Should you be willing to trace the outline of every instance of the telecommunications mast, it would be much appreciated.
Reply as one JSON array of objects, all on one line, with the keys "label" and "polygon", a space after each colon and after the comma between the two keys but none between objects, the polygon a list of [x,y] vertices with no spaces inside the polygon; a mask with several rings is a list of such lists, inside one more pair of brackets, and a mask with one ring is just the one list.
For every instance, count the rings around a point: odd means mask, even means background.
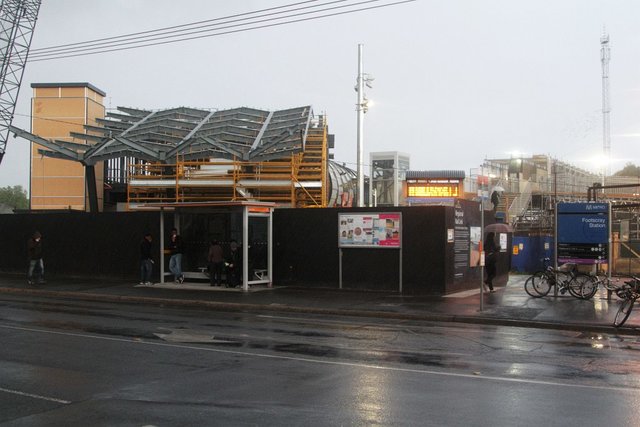
[{"label": "telecommunications mast", "polygon": [[25,66],[40,6],[41,0],[1,0],[0,5],[0,57],[1,61],[0,76],[0,163],[4,156],[9,133],[9,127],[12,121]]},{"label": "telecommunications mast", "polygon": [[604,186],[604,177],[610,174],[611,149],[610,126],[610,114],[609,83],[609,67],[610,55],[609,36],[604,30],[600,39],[601,47],[602,81],[602,103],[603,125],[603,155],[605,164],[602,169],[602,182]]}]

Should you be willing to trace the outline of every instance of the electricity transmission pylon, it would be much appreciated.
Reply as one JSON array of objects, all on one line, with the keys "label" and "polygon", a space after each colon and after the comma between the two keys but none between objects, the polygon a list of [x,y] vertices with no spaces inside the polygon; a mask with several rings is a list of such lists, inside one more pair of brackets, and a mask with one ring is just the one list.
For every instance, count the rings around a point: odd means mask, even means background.
[{"label": "electricity transmission pylon", "polygon": [[0,53],[1,57],[0,82],[0,164],[4,156],[9,133],[9,127],[12,121],[27,58],[40,6],[42,0],[0,0]]}]

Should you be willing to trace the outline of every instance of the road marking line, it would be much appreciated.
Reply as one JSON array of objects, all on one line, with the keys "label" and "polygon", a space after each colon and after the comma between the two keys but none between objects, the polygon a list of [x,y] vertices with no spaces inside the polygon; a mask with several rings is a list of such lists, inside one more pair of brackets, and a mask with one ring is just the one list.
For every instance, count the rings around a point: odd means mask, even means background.
[{"label": "road marking line", "polygon": [[470,374],[434,371],[430,370],[374,365],[361,363],[321,360],[301,357],[287,356],[232,350],[208,348],[191,345],[182,345],[163,342],[154,342],[141,339],[133,339],[106,337],[94,335],[54,331],[5,325],[0,325],[0,328],[56,335],[68,336],[126,343],[139,344],[162,347],[204,351],[209,352],[261,358],[284,360],[330,365],[364,368],[388,371],[470,379],[539,385],[613,391],[633,392],[640,393],[640,389],[634,388],[611,386],[603,386],[565,383],[549,381],[491,376],[486,376],[475,373]]},{"label": "road marking line", "polygon": [[66,400],[45,396],[29,393],[23,392],[16,390],[8,389],[0,387],[0,392],[3,392],[22,396],[29,397],[42,400],[50,401],[63,404],[69,404],[72,402]]}]

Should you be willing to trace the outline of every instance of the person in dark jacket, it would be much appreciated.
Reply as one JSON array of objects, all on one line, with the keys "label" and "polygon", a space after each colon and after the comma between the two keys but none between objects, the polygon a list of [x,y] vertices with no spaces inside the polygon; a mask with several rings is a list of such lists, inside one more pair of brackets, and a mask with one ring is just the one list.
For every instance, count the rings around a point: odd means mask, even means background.
[{"label": "person in dark jacket", "polygon": [[28,284],[32,285],[37,283],[41,284],[45,283],[44,276],[43,248],[41,232],[35,231],[27,244],[29,264],[28,273]]},{"label": "person in dark jacket", "polygon": [[242,273],[242,252],[238,244],[235,240],[232,240],[230,244],[229,263],[227,267],[227,282],[230,287],[236,287],[240,285],[240,281]]},{"label": "person in dark jacket", "polygon": [[182,273],[182,255],[184,250],[183,245],[182,239],[178,232],[176,228],[173,228],[171,232],[168,248],[171,254],[169,262],[169,268],[171,272],[174,276],[174,281],[180,284],[184,282],[184,276]]},{"label": "person in dark jacket", "polygon": [[140,274],[141,279],[140,284],[143,285],[152,285],[151,278],[154,263],[152,259],[151,253],[152,241],[152,237],[151,233],[146,233],[143,238],[140,244]]},{"label": "person in dark jacket", "polygon": [[224,261],[223,250],[220,244],[216,241],[212,241],[209,248],[207,260],[208,260],[209,269],[210,285],[213,286],[221,286],[222,282],[222,274],[224,266]]},{"label": "person in dark jacket", "polygon": [[493,280],[496,276],[497,268],[496,264],[497,262],[497,255],[500,249],[498,245],[495,242],[495,232],[489,232],[486,236],[485,240],[483,244],[483,250],[485,254],[485,267],[486,277],[484,282],[488,287],[490,292],[495,292],[493,285]]}]

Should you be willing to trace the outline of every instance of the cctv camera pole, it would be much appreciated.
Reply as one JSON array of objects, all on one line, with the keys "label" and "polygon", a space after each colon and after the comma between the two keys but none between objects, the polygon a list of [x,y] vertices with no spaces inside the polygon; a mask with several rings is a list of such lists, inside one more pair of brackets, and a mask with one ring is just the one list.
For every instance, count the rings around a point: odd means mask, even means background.
[{"label": "cctv camera pole", "polygon": [[363,45],[358,43],[358,73],[356,85],[357,99],[357,181],[357,206],[360,207],[364,206],[364,187],[363,154],[363,131],[364,109],[364,80],[362,55]]}]

